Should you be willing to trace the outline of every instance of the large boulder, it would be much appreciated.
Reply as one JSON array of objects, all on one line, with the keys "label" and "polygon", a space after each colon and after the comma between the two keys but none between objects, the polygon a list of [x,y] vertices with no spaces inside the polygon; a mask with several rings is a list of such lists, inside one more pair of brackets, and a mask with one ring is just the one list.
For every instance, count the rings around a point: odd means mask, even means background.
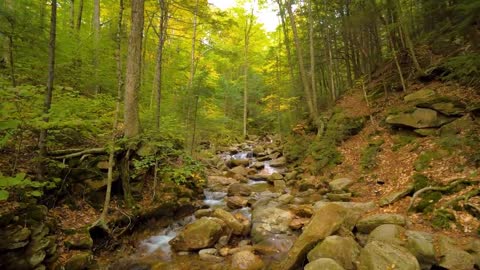
[{"label": "large boulder", "polygon": [[305,266],[304,270],[343,270],[346,268],[344,268],[334,260],[329,258],[321,258],[309,263]]},{"label": "large boulder", "polygon": [[434,242],[434,238],[432,234],[426,232],[414,231],[408,231],[405,233],[407,240],[406,248],[416,257],[420,264],[422,269],[430,269],[437,261],[435,254]]},{"label": "large boulder", "polygon": [[270,162],[270,166],[275,167],[282,167],[286,165],[286,159],[285,157],[281,157],[276,159],[275,159]]},{"label": "large boulder", "polygon": [[434,90],[430,89],[422,89],[405,96],[404,101],[415,106],[427,106],[433,104],[437,102],[442,101],[441,96],[437,94]]},{"label": "large boulder", "polygon": [[402,245],[404,244],[405,228],[402,227],[397,225],[391,224],[384,224],[379,226],[372,231],[368,237],[368,242],[377,241],[381,241],[389,243],[398,245]]},{"label": "large boulder", "polygon": [[172,239],[169,243],[174,250],[179,251],[190,251],[213,247],[224,231],[224,227],[221,223],[214,219],[204,217],[187,225],[176,237]]},{"label": "large boulder", "polygon": [[307,254],[308,262],[312,262],[318,259],[323,258],[329,258],[333,259],[340,264],[343,268],[347,270],[351,270],[355,269],[354,263],[357,259],[360,253],[360,246],[353,238],[349,237],[344,237],[333,235],[335,236],[329,236],[326,238]]},{"label": "large boulder", "polygon": [[241,165],[234,167],[231,169],[230,170],[231,173],[237,174],[243,176],[247,176],[249,172],[249,171],[245,166]]},{"label": "large boulder", "polygon": [[244,231],[244,227],[242,223],[234,217],[231,213],[219,208],[218,208],[216,209],[215,209],[211,215],[211,216],[215,217],[224,221],[228,228],[230,228],[233,234],[236,235],[242,235]]},{"label": "large boulder", "polygon": [[248,203],[248,199],[244,197],[240,196],[233,196],[225,198],[225,199],[227,206],[231,209],[239,209],[245,207]]},{"label": "large boulder", "polygon": [[347,190],[348,187],[353,184],[353,180],[352,180],[348,178],[338,178],[340,179],[336,179],[328,183],[331,190],[336,191],[343,191]]},{"label": "large boulder", "polygon": [[459,101],[443,96],[441,96],[434,91],[430,89],[422,89],[404,97],[404,101],[418,107],[429,108],[437,111],[442,113],[446,115],[460,115],[466,112],[466,105]]},{"label": "large boulder", "polygon": [[293,220],[294,216],[290,211],[285,210],[275,207],[267,206],[262,207],[257,207],[253,210],[252,215],[252,230],[251,232],[252,240],[256,243],[260,242],[275,234],[280,234],[291,233],[291,229],[289,227],[290,222]]},{"label": "large boulder", "polygon": [[360,254],[358,270],[381,270],[390,269],[413,270],[420,270],[420,266],[416,258],[408,250],[401,246],[380,241],[372,241],[366,245]]},{"label": "large boulder", "polygon": [[358,221],[356,225],[356,227],[360,233],[369,233],[379,226],[385,224],[394,224],[402,226],[406,225],[406,220],[405,216],[397,214],[374,214],[376,215],[371,215],[363,218]]},{"label": "large boulder", "polygon": [[475,260],[473,256],[456,245],[454,240],[448,237],[444,236],[439,236],[437,240],[437,250],[436,256],[440,259],[439,266],[446,269],[465,270],[470,269],[474,269]]},{"label": "large boulder", "polygon": [[288,270],[295,269],[304,261],[306,254],[321,240],[331,235],[341,227],[348,213],[348,211],[343,207],[333,204],[329,204],[317,210],[312,218],[311,222],[307,225],[289,252],[289,256],[279,263],[278,267],[274,269]]},{"label": "large boulder", "polygon": [[409,194],[412,193],[413,189],[413,186],[410,185],[397,191],[389,193],[380,199],[379,204],[381,206],[385,206],[391,204],[400,200]]},{"label": "large boulder", "polygon": [[413,128],[418,129],[439,127],[454,120],[454,119],[441,114],[434,110],[430,109],[421,108],[417,108],[410,112],[404,112],[402,113],[389,115],[386,119],[386,123],[396,126],[404,126]]}]

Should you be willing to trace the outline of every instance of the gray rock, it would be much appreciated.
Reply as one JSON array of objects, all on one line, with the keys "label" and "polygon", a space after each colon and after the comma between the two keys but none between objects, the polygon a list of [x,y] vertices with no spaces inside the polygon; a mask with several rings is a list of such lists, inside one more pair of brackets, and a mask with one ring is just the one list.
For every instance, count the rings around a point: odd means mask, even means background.
[{"label": "gray rock", "polygon": [[204,217],[189,224],[180,231],[175,238],[174,238],[169,242],[172,248],[176,251],[189,251],[198,250],[211,247],[215,244],[223,232],[224,228],[221,223],[211,218]]},{"label": "gray rock", "polygon": [[338,178],[340,179],[336,179],[328,183],[331,190],[336,191],[343,191],[347,190],[349,186],[353,184],[353,180],[352,180],[348,178]]},{"label": "gray rock", "polygon": [[422,89],[408,95],[404,96],[404,101],[413,105],[421,105],[425,106],[426,105],[435,103],[439,101],[441,101],[441,97],[434,90],[428,89]]},{"label": "gray rock", "polygon": [[370,234],[368,238],[368,242],[377,241],[381,241],[386,242],[391,244],[402,245],[405,243],[404,237],[406,230],[402,227],[397,225],[391,224],[383,224],[374,229]]},{"label": "gray rock", "polygon": [[199,258],[205,261],[216,262],[221,262],[225,259],[219,256],[218,255],[218,250],[214,248],[211,248],[207,249],[203,249],[199,251]]},{"label": "gray rock", "polygon": [[253,242],[258,243],[275,234],[291,233],[289,226],[290,222],[293,220],[294,216],[290,211],[285,210],[274,207],[265,206],[263,207],[259,207],[254,209],[252,213],[252,229],[251,234]]},{"label": "gray rock", "polygon": [[414,270],[420,270],[420,266],[416,258],[405,248],[400,246],[379,241],[374,241],[367,244],[360,254],[358,270],[382,270],[389,269]]},{"label": "gray rock", "polygon": [[93,240],[90,236],[88,232],[80,232],[82,233],[77,233],[73,235],[68,236],[65,241],[65,246],[71,249],[84,250],[88,250],[92,248],[93,244]]},{"label": "gray rock", "polygon": [[443,115],[434,110],[430,109],[421,108],[417,108],[412,112],[405,112],[388,116],[386,120],[387,123],[392,125],[409,127],[417,129],[428,128],[439,127],[454,120],[455,119]]},{"label": "gray rock", "polygon": [[313,249],[308,253],[307,257],[310,263],[314,261],[321,258],[329,258],[334,260],[345,269],[350,270],[356,269],[354,263],[357,260],[360,253],[360,246],[353,238],[349,237],[332,236],[328,236],[320,243]]},{"label": "gray rock", "polygon": [[334,201],[349,201],[352,197],[352,193],[327,193],[326,195],[329,200]]},{"label": "gray rock", "polygon": [[329,258],[321,258],[309,263],[305,266],[304,270],[343,270],[346,268],[344,268],[334,260]]},{"label": "gray rock", "polygon": [[245,166],[241,165],[240,166],[232,167],[234,168],[230,169],[230,172],[243,176],[249,175],[248,174],[248,170]]},{"label": "gray rock", "polygon": [[416,257],[420,264],[422,269],[430,269],[432,265],[436,264],[437,262],[435,255],[434,243],[434,239],[432,234],[424,232],[416,231],[406,231],[407,242],[406,247],[412,254]]},{"label": "gray rock", "polygon": [[325,206],[326,205],[330,204],[334,204],[339,205],[349,210],[357,211],[363,213],[373,210],[376,207],[374,202],[359,203],[355,202],[325,202],[319,201],[321,202],[316,202],[314,205],[314,209],[318,209]]},{"label": "gray rock", "polygon": [[282,167],[286,165],[286,159],[285,157],[281,157],[276,159],[275,159],[270,162],[270,166],[275,167]]},{"label": "gray rock", "polygon": [[341,227],[346,217],[347,209],[334,204],[329,204],[317,210],[312,218],[311,222],[305,227],[302,233],[289,251],[289,256],[279,263],[278,267],[274,269],[288,270],[295,269],[302,262],[309,251],[321,240],[331,235]]},{"label": "gray rock", "polygon": [[406,219],[403,215],[395,214],[376,214],[374,215],[368,216],[361,219],[357,222],[356,226],[359,232],[365,233],[369,233],[375,229],[377,227],[384,224],[394,224],[402,226],[406,225]]},{"label": "gray rock", "polygon": [[219,208],[218,208],[213,211],[212,216],[220,219],[224,221],[228,228],[230,228],[233,234],[236,235],[243,235],[244,229],[244,227],[242,223],[234,217],[231,213]]},{"label": "gray rock", "polygon": [[238,196],[233,196],[225,198],[226,204],[230,209],[239,209],[245,207],[248,203],[248,199],[244,197]]},{"label": "gray rock", "polygon": [[437,243],[438,247],[437,250],[436,257],[440,258],[440,262],[437,264],[440,266],[447,269],[464,270],[469,270],[474,268],[475,261],[473,256],[467,252],[463,250],[456,245],[454,240],[446,236],[440,235],[437,239]]},{"label": "gray rock", "polygon": [[238,183],[233,183],[235,184],[231,184],[228,189],[228,196],[250,196],[252,192],[252,188],[246,184]]}]

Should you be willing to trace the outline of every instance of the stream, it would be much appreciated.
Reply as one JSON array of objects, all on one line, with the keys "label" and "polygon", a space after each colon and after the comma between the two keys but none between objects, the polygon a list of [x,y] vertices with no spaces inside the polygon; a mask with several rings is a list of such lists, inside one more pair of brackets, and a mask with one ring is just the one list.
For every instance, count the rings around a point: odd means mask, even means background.
[{"label": "stream", "polygon": [[[251,260],[258,260],[258,264],[263,266],[273,260],[282,258],[292,245],[298,233],[290,228],[290,224],[295,216],[288,208],[286,203],[293,199],[283,177],[286,172],[285,162],[280,149],[272,142],[251,142],[237,145],[228,151],[218,154],[219,164],[218,168],[210,173],[207,187],[204,192],[203,206],[193,214],[174,222],[154,235],[142,240],[138,244],[137,252],[133,256],[133,261],[137,261],[138,266],[147,261],[151,267],[153,261],[154,267],[143,268],[130,266],[130,269],[220,269],[227,263],[231,263],[231,255],[240,251],[249,251],[254,257],[244,259]],[[215,235],[215,239],[200,248],[187,239],[201,238],[201,235],[191,235],[185,236],[187,243],[174,246],[172,243],[197,222],[206,218],[225,223],[221,236]]]}]

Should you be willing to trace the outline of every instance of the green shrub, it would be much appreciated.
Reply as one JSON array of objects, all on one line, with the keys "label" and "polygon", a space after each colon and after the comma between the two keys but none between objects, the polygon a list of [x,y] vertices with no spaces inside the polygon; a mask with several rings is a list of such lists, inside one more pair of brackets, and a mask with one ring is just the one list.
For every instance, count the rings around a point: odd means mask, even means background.
[{"label": "green shrub", "polygon": [[415,192],[421,189],[431,185],[431,181],[428,177],[424,175],[419,173],[415,173],[413,176],[414,184],[414,190]]},{"label": "green shrub", "polygon": [[443,209],[439,209],[435,211],[434,211],[431,222],[434,227],[444,229],[448,229],[451,227],[451,223],[456,221],[455,217],[452,213],[447,210]]},{"label": "green shrub", "polygon": [[408,134],[402,135],[404,134],[399,134],[393,138],[393,142],[392,151],[396,152],[405,146],[415,141],[416,137],[416,136]]},{"label": "green shrub", "polygon": [[442,197],[442,193],[440,192],[427,192],[423,194],[422,194],[420,202],[416,205],[415,210],[418,212],[433,212],[435,203],[439,201]]},{"label": "green shrub", "polygon": [[45,181],[41,182],[37,181],[33,181],[28,178],[25,173],[18,173],[15,177],[11,177],[3,176],[0,172],[0,201],[8,200],[11,194],[14,194],[23,197],[42,197],[44,194],[44,190],[49,190],[57,187],[61,180],[57,178],[52,179],[52,181]]}]

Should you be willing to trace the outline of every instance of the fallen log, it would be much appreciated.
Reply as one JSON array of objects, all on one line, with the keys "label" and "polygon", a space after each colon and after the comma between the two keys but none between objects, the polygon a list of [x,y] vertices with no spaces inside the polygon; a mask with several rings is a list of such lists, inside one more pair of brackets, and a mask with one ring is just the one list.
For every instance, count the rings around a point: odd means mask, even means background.
[{"label": "fallen log", "polygon": [[54,159],[59,160],[72,158],[81,156],[89,154],[106,154],[107,152],[105,148],[90,148],[92,149],[87,149],[72,153],[64,155],[52,157]]}]

